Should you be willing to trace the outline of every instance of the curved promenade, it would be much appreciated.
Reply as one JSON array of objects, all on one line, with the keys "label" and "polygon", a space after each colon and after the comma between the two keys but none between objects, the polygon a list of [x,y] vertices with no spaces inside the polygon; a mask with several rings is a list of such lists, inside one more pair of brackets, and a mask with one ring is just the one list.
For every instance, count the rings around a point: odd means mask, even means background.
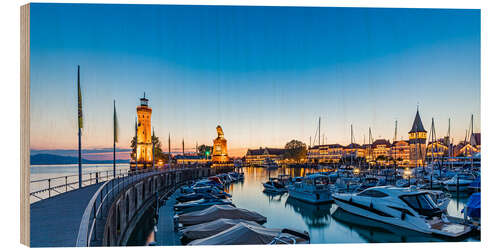
[{"label": "curved promenade", "polygon": [[178,169],[174,168],[137,173],[133,173],[123,177],[113,179],[63,193],[31,204],[30,209],[30,247],[65,247],[86,246],[121,245],[125,243],[133,228],[148,206],[152,205],[156,197],[165,193],[173,192],[178,186],[185,182],[214,174],[217,169],[205,168],[188,168]]},{"label": "curved promenade", "polygon": [[30,247],[74,247],[75,245],[81,222],[82,216],[89,202],[97,190],[103,183],[95,184],[71,191],[46,199],[31,204],[30,209]]}]

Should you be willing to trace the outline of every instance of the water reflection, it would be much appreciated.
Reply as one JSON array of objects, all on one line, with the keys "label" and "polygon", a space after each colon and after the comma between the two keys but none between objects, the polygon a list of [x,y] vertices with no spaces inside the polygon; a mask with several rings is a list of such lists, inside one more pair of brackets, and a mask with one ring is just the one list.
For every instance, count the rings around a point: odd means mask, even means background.
[{"label": "water reflection", "polygon": [[[266,216],[268,221],[263,225],[270,228],[291,228],[308,231],[311,238],[311,243],[353,243],[376,242],[431,242],[447,240],[419,233],[409,230],[402,229],[359,217],[348,213],[340,209],[334,204],[327,204],[315,205],[303,202],[289,197],[287,193],[281,194],[273,194],[265,193],[262,184],[270,177],[276,177],[281,174],[285,174],[295,177],[319,171],[314,169],[292,168],[281,168],[270,170],[263,168],[251,168],[244,168],[245,181],[233,183],[225,189],[232,195],[233,203],[238,207],[254,211]],[[158,245],[175,245],[178,241],[172,240],[171,221],[172,211],[166,211],[167,207],[160,208],[158,231],[155,239]],[[138,238],[134,239],[135,245],[144,245],[149,235],[150,238],[153,227],[151,222],[146,220],[141,229],[137,231]],[[453,216],[461,217],[461,211],[468,197],[454,197],[448,208],[448,213]],[[480,236],[473,236],[460,240],[473,241],[478,241]]]},{"label": "water reflection", "polygon": [[262,191],[263,194],[268,197],[268,202],[270,203],[274,202],[276,203],[280,203],[281,205],[282,200],[285,196],[285,198],[287,197],[286,193],[277,193]]},{"label": "water reflection", "polygon": [[332,204],[322,204],[316,205],[308,203],[295,199],[291,197],[288,197],[285,203],[285,207],[291,207],[296,213],[300,214],[303,219],[307,225],[309,229],[314,228],[322,228],[326,227],[330,224],[331,218],[330,216],[331,212]]},{"label": "water reflection", "polygon": [[434,238],[428,235],[405,229],[378,222],[352,214],[340,208],[338,208],[332,215],[337,221],[355,231],[364,238],[367,242],[424,242],[441,241],[437,238]]}]

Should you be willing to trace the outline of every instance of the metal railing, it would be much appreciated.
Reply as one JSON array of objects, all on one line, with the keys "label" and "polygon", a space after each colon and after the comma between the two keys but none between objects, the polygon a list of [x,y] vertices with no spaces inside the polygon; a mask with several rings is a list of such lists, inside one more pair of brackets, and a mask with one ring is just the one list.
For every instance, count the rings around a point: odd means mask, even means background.
[{"label": "metal railing", "polygon": [[117,175],[117,178],[109,180],[100,187],[94,195],[88,204],[81,221],[79,233],[76,246],[90,246],[93,239],[96,239],[96,229],[97,221],[106,219],[109,208],[113,203],[118,195],[131,184],[150,176],[151,176],[168,170],[157,170],[153,171],[149,170],[142,170],[129,173]]},{"label": "metal railing", "polygon": [[[134,184],[143,179],[151,176],[166,173],[177,171],[175,170],[206,168],[203,166],[193,166],[187,167],[171,166],[173,167],[152,170],[148,169],[117,175],[117,178],[109,180],[100,187],[89,202],[82,218],[76,244],[76,246],[93,246],[92,241],[98,241],[98,224],[99,220],[106,221],[109,212],[109,209],[113,204],[115,200],[121,193],[123,191],[128,189],[130,185]],[[106,223],[100,223],[102,227]]]},{"label": "metal railing", "polygon": [[[60,194],[73,190],[78,189],[78,174],[69,175],[35,180],[30,181],[30,197],[31,203],[41,200],[49,198],[54,196]],[[82,187],[100,183],[113,179],[113,170],[108,170],[104,171],[100,171],[90,172],[82,174]],[[122,176],[128,173],[128,169],[116,169],[116,176]],[[31,199],[35,197],[35,200]]]}]

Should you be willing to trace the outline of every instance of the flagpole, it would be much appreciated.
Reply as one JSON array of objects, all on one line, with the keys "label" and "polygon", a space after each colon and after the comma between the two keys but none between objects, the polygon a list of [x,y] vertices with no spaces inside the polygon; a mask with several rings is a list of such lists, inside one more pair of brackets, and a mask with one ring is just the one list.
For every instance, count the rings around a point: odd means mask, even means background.
[{"label": "flagpole", "polygon": [[81,150],[81,137],[82,117],[81,95],[80,84],[80,65],[78,65],[77,81],[78,87],[78,138],[78,172],[79,188],[83,187],[82,186],[82,171]]},{"label": "flagpole", "polygon": [[135,126],[135,130],[136,146],[136,171],[138,170],[138,144],[137,129],[138,129],[137,126],[137,118],[136,116]]},{"label": "flagpole", "polygon": [[116,178],[116,140],[117,136],[116,131],[117,127],[116,129],[116,113],[115,100],[113,100],[114,107],[113,124],[113,130],[114,134],[113,139],[113,178]]},{"label": "flagpole", "polygon": [[151,137],[152,147],[152,152],[153,150],[152,159],[152,168],[154,171],[155,165],[155,144],[153,140],[154,138],[154,129],[153,127],[152,139]]}]

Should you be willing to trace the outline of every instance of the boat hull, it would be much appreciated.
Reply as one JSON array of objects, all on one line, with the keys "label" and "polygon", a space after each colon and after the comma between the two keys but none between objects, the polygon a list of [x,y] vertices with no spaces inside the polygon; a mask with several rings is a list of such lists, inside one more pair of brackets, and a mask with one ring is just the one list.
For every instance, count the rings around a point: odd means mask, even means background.
[{"label": "boat hull", "polygon": [[334,197],[335,203],[342,209],[352,214],[383,223],[426,234],[431,234],[454,238],[462,236],[470,232],[470,228],[464,225],[453,223],[437,223],[432,226],[422,222],[422,220],[412,216],[402,216],[404,215],[395,216],[382,211],[373,206],[366,206],[344,199],[346,197],[340,198]]},{"label": "boat hull", "polygon": [[329,191],[315,192],[307,192],[294,189],[291,189],[287,192],[289,192],[290,197],[305,202],[315,204],[330,203],[334,202],[330,192]]}]

